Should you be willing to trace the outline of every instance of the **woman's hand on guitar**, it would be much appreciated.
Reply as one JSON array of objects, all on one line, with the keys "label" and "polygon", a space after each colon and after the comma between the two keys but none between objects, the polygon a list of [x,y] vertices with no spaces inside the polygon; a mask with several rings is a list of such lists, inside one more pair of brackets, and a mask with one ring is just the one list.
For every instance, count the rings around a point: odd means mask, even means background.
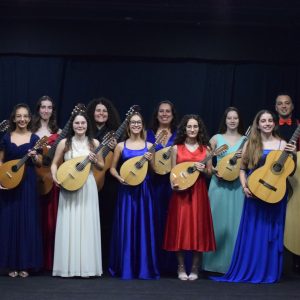
[{"label": "woman's hand on guitar", "polygon": [[200,172],[207,173],[206,170],[206,165],[200,162],[196,162],[195,165],[196,169]]},{"label": "woman's hand on guitar", "polygon": [[242,156],[242,149],[241,149],[237,151],[236,151],[235,155],[237,158],[241,158]]},{"label": "woman's hand on guitar", "polygon": [[153,157],[153,154],[150,152],[146,152],[144,155],[145,158],[149,161],[151,161]]},{"label": "woman's hand on guitar", "polygon": [[52,176],[53,181],[56,186],[59,187],[60,187],[60,183],[57,179],[56,176]]},{"label": "woman's hand on guitar", "polygon": [[284,150],[292,153],[296,153],[296,142],[294,142],[286,144],[285,148],[284,149]]},{"label": "woman's hand on guitar", "polygon": [[7,188],[3,187],[0,183],[0,190],[7,190]]},{"label": "woman's hand on guitar", "polygon": [[243,191],[246,197],[253,197],[253,196],[250,190],[247,186],[244,186],[243,189]]},{"label": "woman's hand on guitar", "polygon": [[121,184],[126,185],[127,185],[127,184],[124,179],[120,176],[117,177],[117,178]]},{"label": "woman's hand on guitar", "polygon": [[117,144],[117,140],[114,138],[112,139],[111,139],[107,146],[112,150],[114,150]]},{"label": "woman's hand on guitar", "polygon": [[92,152],[90,152],[89,155],[89,160],[92,162],[90,163],[96,164],[98,161],[96,154]]}]

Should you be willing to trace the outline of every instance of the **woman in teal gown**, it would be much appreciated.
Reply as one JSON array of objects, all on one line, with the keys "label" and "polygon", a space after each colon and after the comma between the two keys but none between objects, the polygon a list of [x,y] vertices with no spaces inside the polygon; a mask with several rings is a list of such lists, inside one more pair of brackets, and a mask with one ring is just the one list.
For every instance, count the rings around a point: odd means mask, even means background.
[{"label": "woman in teal gown", "polygon": [[[212,176],[209,188],[209,196],[213,221],[216,244],[217,247],[215,252],[207,252],[203,254],[203,261],[202,268],[207,271],[213,272],[224,273],[228,270],[231,260],[237,235],[239,225],[244,201],[244,197],[239,178],[233,181],[224,181],[217,173]],[[212,147],[215,149],[225,144],[229,147],[226,152],[217,157],[218,162],[225,156],[238,150],[245,138],[241,135],[244,133],[239,111],[235,107],[230,107],[225,110],[221,121],[219,133],[212,137],[210,141]]]}]

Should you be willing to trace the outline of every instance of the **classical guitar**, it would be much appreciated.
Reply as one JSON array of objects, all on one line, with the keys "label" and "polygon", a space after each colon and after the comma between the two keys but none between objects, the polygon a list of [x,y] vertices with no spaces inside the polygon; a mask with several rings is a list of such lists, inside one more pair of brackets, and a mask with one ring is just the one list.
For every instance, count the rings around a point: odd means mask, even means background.
[{"label": "classical guitar", "polygon": [[[89,156],[81,156],[67,161],[60,165],[60,167],[58,168],[56,176],[58,181],[63,188],[70,191],[75,191],[79,189],[83,186],[87,179],[91,168],[91,161],[89,160]],[[110,142],[112,138],[114,138],[112,133],[108,132],[103,139],[99,145],[92,151],[96,154],[106,145]]]},{"label": "classical guitar", "polygon": [[[103,170],[99,170],[95,168],[93,169],[93,173],[96,181],[98,190],[101,190],[104,184],[105,178],[105,174],[106,172],[111,166],[113,154],[112,149],[107,145],[106,145],[102,148],[101,152],[105,162]],[[126,117],[115,133],[114,135],[117,141],[121,140],[120,139],[123,135],[125,131],[130,118],[134,112],[138,111],[140,106],[136,105],[132,105],[134,106],[131,106],[126,115]]]},{"label": "classical guitar", "polygon": [[[18,186],[20,183],[24,175],[25,165],[26,161],[30,158],[29,154],[27,154],[20,159],[19,159],[8,161],[1,165],[0,168],[0,183],[4,188],[8,189],[12,189]],[[44,136],[44,137],[37,141],[35,145],[32,150],[36,150],[44,146],[47,142],[47,136]]]},{"label": "classical guitar", "polygon": [[63,129],[54,143],[51,147],[50,150],[48,147],[44,147],[43,151],[43,155],[42,164],[41,166],[36,167],[36,171],[38,180],[38,188],[39,192],[41,195],[45,195],[49,193],[52,188],[53,184],[53,181],[51,172],[50,168],[58,143],[64,138],[65,138],[71,125],[71,119],[73,115],[79,112],[82,112],[86,110],[84,104],[79,104],[74,107],[74,108],[69,119],[65,125]]},{"label": "classical guitar", "polygon": [[9,121],[7,120],[3,120],[2,122],[1,120],[0,127],[0,132],[2,132],[6,131],[9,127]]},{"label": "classical guitar", "polygon": [[[145,158],[144,154],[143,156],[139,156],[129,159],[123,163],[120,169],[120,174],[121,176],[125,181],[128,185],[134,186],[138,185],[143,182],[146,176],[148,169],[149,161]],[[160,143],[166,138],[168,133],[167,130],[162,130],[158,134],[154,143],[147,151],[152,153],[155,152],[155,147]]]},{"label": "classical guitar", "polygon": [[236,180],[239,176],[240,169],[241,159],[238,155],[237,152],[241,150],[248,139],[251,129],[251,127],[249,127],[243,138],[243,140],[238,148],[236,152],[231,153],[225,156],[219,161],[217,165],[218,175],[223,179],[227,181],[232,181]]},{"label": "classical guitar", "polygon": [[170,147],[165,147],[162,149],[161,149],[155,153],[154,168],[154,172],[160,175],[164,175],[169,173],[171,170],[171,158],[172,146],[168,146]]},{"label": "classical guitar", "polygon": [[297,255],[300,255],[300,237],[299,239],[300,223],[299,213],[300,209],[300,150],[297,153],[297,168],[293,176],[288,178],[293,190],[292,194],[287,204],[286,216],[285,221],[284,245],[288,250]]},{"label": "classical guitar", "polygon": [[[170,173],[170,180],[172,183],[176,182],[176,188],[173,189],[177,191],[182,191],[187,189],[194,185],[199,176],[200,173],[195,166],[195,162],[187,161],[189,162],[184,162],[180,163],[173,167]],[[204,164],[209,161],[212,157],[219,155],[228,150],[228,145],[224,144],[219,147],[213,151],[209,153],[209,155],[200,162]]]},{"label": "classical guitar", "polygon": [[[267,155],[265,164],[261,167],[256,169],[248,178],[247,183],[250,190],[253,195],[263,201],[270,203],[276,203],[280,201],[285,194],[286,190],[286,181],[287,177],[291,174],[295,167],[295,163],[291,157],[290,153],[286,151],[274,150]],[[296,142],[300,134],[300,126],[299,124],[292,137],[289,142],[290,143]]]}]

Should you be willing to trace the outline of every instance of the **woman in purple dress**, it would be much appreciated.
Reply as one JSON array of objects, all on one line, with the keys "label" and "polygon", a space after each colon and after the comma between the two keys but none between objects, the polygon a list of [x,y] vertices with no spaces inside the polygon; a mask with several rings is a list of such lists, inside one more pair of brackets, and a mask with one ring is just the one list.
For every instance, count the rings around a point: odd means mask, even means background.
[{"label": "woman in purple dress", "polygon": [[16,187],[6,191],[1,185],[0,198],[0,268],[9,270],[9,277],[28,277],[28,270],[37,270],[41,268],[43,264],[43,254],[39,207],[36,183],[36,176],[34,168],[34,164],[39,164],[41,159],[35,150],[31,150],[39,139],[39,137],[30,131],[31,119],[31,115],[29,107],[25,104],[18,104],[14,108],[10,118],[10,131],[2,139],[0,151],[0,164],[4,163],[11,160],[20,159],[27,154],[32,158],[26,161],[25,170],[22,182]]}]

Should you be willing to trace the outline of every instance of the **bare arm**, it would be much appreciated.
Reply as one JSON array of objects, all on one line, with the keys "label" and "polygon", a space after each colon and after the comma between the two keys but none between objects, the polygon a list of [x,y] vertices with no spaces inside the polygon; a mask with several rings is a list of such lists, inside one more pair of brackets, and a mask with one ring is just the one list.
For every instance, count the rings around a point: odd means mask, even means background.
[{"label": "bare arm", "polygon": [[51,171],[52,177],[54,182],[58,185],[60,184],[58,181],[56,176],[58,167],[60,166],[63,161],[64,151],[65,147],[66,139],[64,139],[60,141],[56,149],[55,153],[51,166]]},{"label": "bare arm", "polygon": [[245,165],[244,160],[245,156],[245,152],[247,147],[248,142],[246,142],[242,150],[241,163],[240,168],[240,172],[239,177],[243,191],[247,197],[253,196],[252,195],[247,185],[247,179],[246,175],[247,165]]},{"label": "bare arm", "polygon": [[119,174],[116,168],[118,164],[120,158],[124,147],[124,142],[117,144],[117,146],[115,148],[113,156],[112,163],[110,170],[111,175],[115,177],[115,178],[119,180],[119,182],[124,183],[125,181]]}]

